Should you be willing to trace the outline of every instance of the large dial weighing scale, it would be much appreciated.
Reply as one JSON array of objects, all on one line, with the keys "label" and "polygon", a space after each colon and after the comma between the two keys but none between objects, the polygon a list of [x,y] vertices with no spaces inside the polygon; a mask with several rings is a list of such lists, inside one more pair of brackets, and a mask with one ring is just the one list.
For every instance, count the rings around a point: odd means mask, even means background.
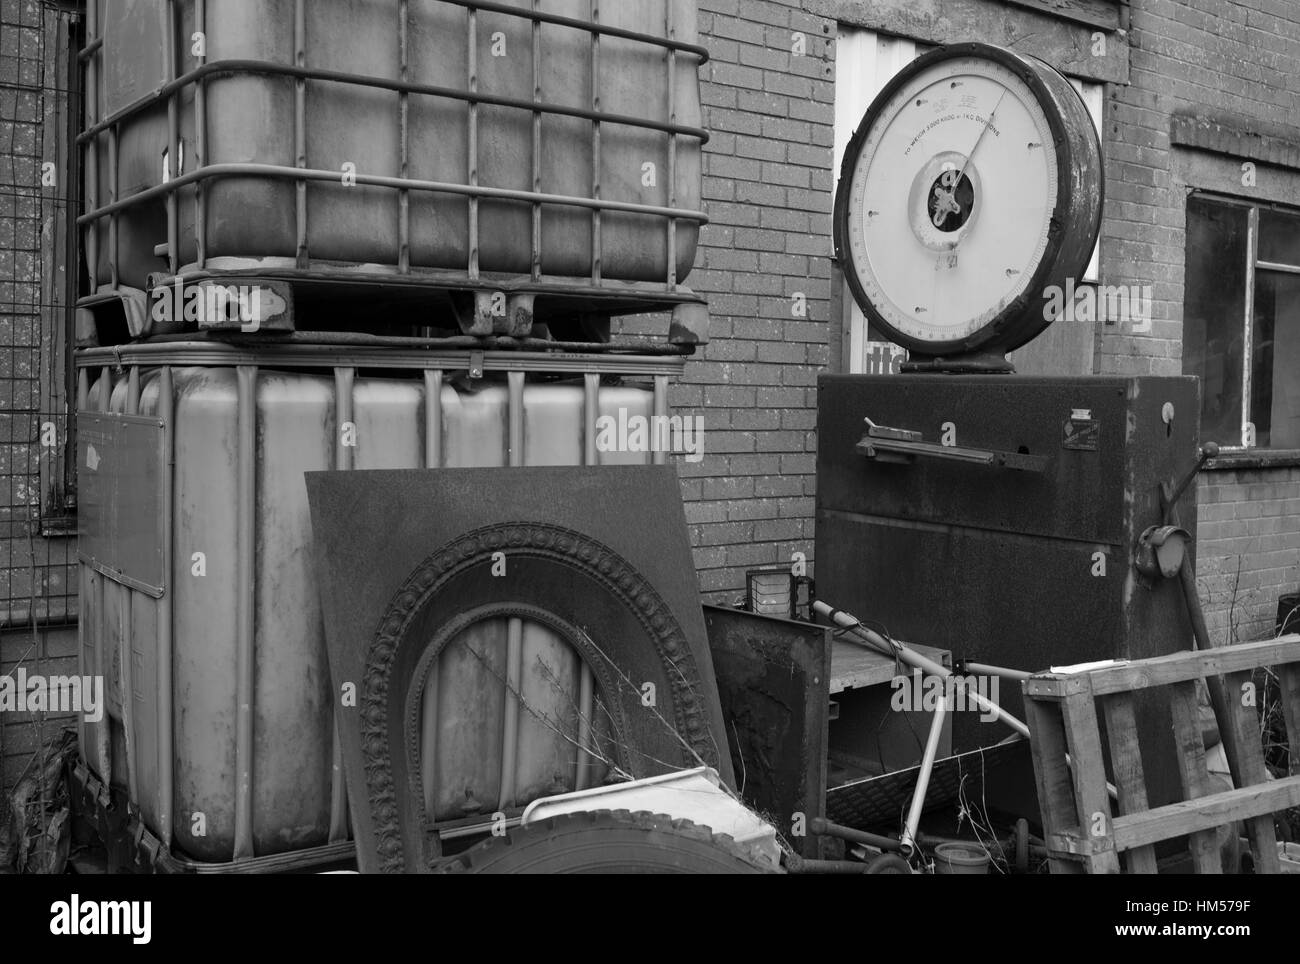
[{"label": "large dial weighing scale", "polygon": [[[817,596],[900,639],[951,650],[957,659],[1030,671],[1103,659],[1147,657],[1189,648],[1192,635],[1178,581],[1148,579],[1134,566],[1142,532],[1162,519],[1161,486],[1197,464],[1198,382],[1192,377],[1017,376],[1005,356],[1056,321],[1045,308],[1053,287],[1081,279],[1099,232],[1104,174],[1097,134],[1083,102],[1064,76],[1036,58],[981,44],[961,44],[933,50],[903,69],[874,100],[846,151],[834,209],[836,253],[855,299],[874,328],[911,353],[901,375],[823,375],[819,380],[816,552]],[[1153,805],[1177,798],[1172,739],[1154,726],[1154,706],[1138,706],[1139,725],[1150,720],[1148,782]],[[991,745],[1010,735],[1004,727],[958,712],[953,723],[953,752]],[[1188,486],[1175,507],[1179,524],[1195,536],[1195,486]],[[1007,684],[1000,700],[1011,713],[1022,716],[1021,695]]]}]

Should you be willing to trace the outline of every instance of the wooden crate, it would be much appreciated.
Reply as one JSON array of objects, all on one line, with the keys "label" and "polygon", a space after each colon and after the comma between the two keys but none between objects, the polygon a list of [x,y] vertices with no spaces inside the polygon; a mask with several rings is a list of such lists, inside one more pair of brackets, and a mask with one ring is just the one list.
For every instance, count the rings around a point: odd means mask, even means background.
[{"label": "wooden crate", "polygon": [[[1077,672],[1037,674],[1025,682],[1026,710],[1037,786],[1051,868],[1056,873],[1157,873],[1155,843],[1187,835],[1196,873],[1223,873],[1216,837],[1217,827],[1246,820],[1258,873],[1280,873],[1272,814],[1300,804],[1300,634],[1277,639],[1111,664]],[[1178,751],[1183,800],[1153,809],[1147,803],[1142,752],[1137,740],[1133,693],[1155,687],[1167,688],[1170,720]],[[1211,793],[1203,743],[1197,716],[1196,680],[1222,676],[1231,718],[1221,723],[1221,736],[1230,755],[1235,751],[1240,776],[1238,789]],[[1258,715],[1248,696],[1254,669],[1272,666],[1277,671],[1290,755],[1288,776],[1269,780],[1264,763]],[[1117,800],[1108,793],[1097,704],[1104,717]]]}]

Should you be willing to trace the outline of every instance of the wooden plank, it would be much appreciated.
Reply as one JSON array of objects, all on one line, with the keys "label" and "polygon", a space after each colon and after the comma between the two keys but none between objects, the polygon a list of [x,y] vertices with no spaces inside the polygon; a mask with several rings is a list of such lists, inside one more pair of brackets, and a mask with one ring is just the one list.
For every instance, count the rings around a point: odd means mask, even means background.
[{"label": "wooden plank", "polygon": [[[1007,5],[981,0],[945,0],[921,4],[914,0],[803,0],[805,11],[831,20],[936,45],[984,39],[1045,60],[1069,75],[1100,82],[1129,83],[1129,44],[1127,36],[1117,33],[1118,15],[1114,0],[1006,0]],[[1106,34],[1104,47],[1094,47],[1093,34],[1099,29]]]},{"label": "wooden plank", "polygon": [[1071,757],[1071,767],[1076,807],[1084,829],[1096,850],[1085,858],[1085,865],[1090,873],[1120,873],[1118,856],[1113,843],[1113,818],[1110,806],[1098,720],[1096,715],[1094,698],[1089,691],[1067,697],[1061,704],[1068,747]]},{"label": "wooden plank", "polygon": [[[1118,793],[1118,808],[1121,815],[1148,811],[1148,805],[1141,749],[1137,736],[1133,699],[1129,693],[1116,693],[1102,699],[1113,772]],[[1125,856],[1126,869],[1129,874],[1156,874],[1159,870],[1153,845],[1131,849]]]},{"label": "wooden plank", "polygon": [[1213,675],[1222,675],[1263,666],[1300,662],[1300,634],[1292,634],[1278,639],[1244,643],[1203,651],[1176,653],[1089,671],[1093,692],[1099,696],[1114,692],[1129,691],[1184,682]]},{"label": "wooden plank", "polygon": [[[887,683],[897,675],[910,676],[911,668],[871,648],[844,638],[833,638],[831,646],[830,694],[834,695],[845,690]],[[908,648],[944,666],[951,666],[951,651],[921,645],[906,643]]]},{"label": "wooden plank", "polygon": [[1117,848],[1122,851],[1222,825],[1226,823],[1300,806],[1300,776],[1294,776],[1260,785],[1219,792],[1193,800],[1182,801],[1142,813],[1117,817],[1114,822],[1114,832]]},{"label": "wooden plank", "polygon": [[[1066,761],[1066,737],[1060,705],[1048,700],[1026,700],[1025,711],[1031,734],[1031,751],[1038,798],[1044,829],[1044,839],[1051,841],[1055,835],[1077,830],[1080,823],[1070,774]],[[1082,873],[1084,868],[1077,860],[1054,854],[1048,858],[1051,873]]]},{"label": "wooden plank", "polygon": [[[1209,792],[1209,781],[1205,757],[1205,750],[1198,719],[1196,687],[1193,682],[1181,682],[1170,687],[1170,711],[1178,763],[1178,769],[1185,802],[1206,796]],[[1196,874],[1222,874],[1223,868],[1215,829],[1201,829],[1189,834],[1189,849]]]},{"label": "wooden plank", "polygon": [[1294,775],[1300,774],[1300,665],[1281,666],[1278,671],[1280,695],[1289,749],[1289,774]]},{"label": "wooden plank", "polygon": [[[1228,733],[1220,732],[1220,738],[1225,741],[1232,739],[1239,772],[1233,776],[1239,786],[1261,785],[1269,779],[1265,765],[1259,727],[1259,718],[1253,700],[1249,706],[1244,698],[1248,686],[1253,690],[1252,671],[1245,671],[1224,677],[1223,688]],[[1277,843],[1272,814],[1267,814],[1248,820],[1246,827],[1252,847],[1256,872],[1264,874],[1277,874],[1281,872],[1277,851]]]},{"label": "wooden plank", "polygon": [[1118,30],[1120,24],[1118,0],[1003,0],[1003,2],[1041,12],[1056,17],[1099,28],[1106,31]]}]

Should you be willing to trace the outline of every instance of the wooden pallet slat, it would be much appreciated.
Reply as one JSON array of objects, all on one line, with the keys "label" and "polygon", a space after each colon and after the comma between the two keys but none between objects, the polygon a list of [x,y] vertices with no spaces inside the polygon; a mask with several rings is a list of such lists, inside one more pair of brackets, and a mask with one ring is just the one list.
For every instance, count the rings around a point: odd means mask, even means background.
[{"label": "wooden pallet slat", "polygon": [[1156,808],[1143,813],[1117,817],[1113,823],[1117,850],[1125,851],[1137,846],[1156,843],[1239,820],[1300,806],[1300,777],[1290,777],[1265,784],[1225,791]]},{"label": "wooden pallet slat", "polygon": [[1085,860],[1091,873],[1118,873],[1120,869],[1118,855],[1114,847],[1112,821],[1098,720],[1095,708],[1095,699],[1090,689],[1069,696],[1061,702],[1062,716],[1071,757],[1071,765],[1077,810],[1084,828],[1094,848]]},{"label": "wooden pallet slat", "polygon": [[[1247,691],[1253,692],[1252,671],[1242,671],[1224,677],[1223,688],[1227,706],[1228,726],[1232,729],[1231,737],[1221,734],[1221,740],[1230,740],[1235,747],[1239,772],[1233,776],[1237,786],[1252,786],[1266,782],[1269,776],[1264,761],[1258,715],[1253,702],[1244,698]],[[1280,872],[1276,835],[1271,815],[1266,814],[1246,820],[1246,827],[1257,872],[1274,874]]]},{"label": "wooden pallet slat", "polygon": [[[1199,724],[1196,688],[1194,682],[1181,682],[1171,687],[1169,706],[1178,758],[1178,773],[1185,801],[1192,801],[1210,794],[1209,779],[1204,745]],[[1189,834],[1189,850],[1195,870],[1199,874],[1223,872],[1216,831],[1212,829],[1198,829]]]},{"label": "wooden pallet slat", "polygon": [[1292,634],[1278,639],[1244,643],[1207,650],[1184,652],[1125,662],[1089,671],[1093,692],[1097,695],[1162,686],[1251,669],[1261,666],[1300,662],[1300,634]]},{"label": "wooden pallet slat", "polygon": [[[1046,839],[1053,872],[1117,872],[1121,853],[1127,873],[1157,872],[1154,844],[1186,836],[1197,873],[1223,873],[1217,828],[1245,821],[1254,853],[1256,873],[1280,872],[1273,814],[1300,805],[1300,634],[1277,639],[1111,664],[1074,673],[1039,673],[1025,682],[1026,713]],[[1155,687],[1166,690],[1183,800],[1150,810],[1132,692]],[[1276,666],[1289,752],[1289,776],[1273,781],[1265,764],[1257,707],[1246,698],[1254,670]],[[1197,679],[1209,682],[1236,788],[1215,793],[1208,770],[1197,705]],[[1118,797],[1118,814],[1111,818],[1095,700],[1100,697]]]},{"label": "wooden pallet slat", "polygon": [[1280,695],[1289,750],[1289,775],[1300,775],[1300,665],[1293,664],[1280,667],[1278,672]]},{"label": "wooden pallet slat", "polygon": [[[1102,702],[1115,781],[1118,793],[1118,807],[1120,816],[1149,810],[1141,748],[1138,739],[1133,699],[1130,693],[1116,693],[1104,698]],[[1125,856],[1127,872],[1133,874],[1157,874],[1158,866],[1154,846],[1133,847]]]},{"label": "wooden pallet slat", "polygon": [[[1049,700],[1027,700],[1025,707],[1029,727],[1032,735],[1031,748],[1038,797],[1044,816],[1044,831],[1049,834],[1080,830],[1070,770],[1066,762],[1067,746],[1064,723],[1057,703]],[[1054,873],[1082,873],[1083,867],[1074,860],[1051,855],[1048,868]]]}]

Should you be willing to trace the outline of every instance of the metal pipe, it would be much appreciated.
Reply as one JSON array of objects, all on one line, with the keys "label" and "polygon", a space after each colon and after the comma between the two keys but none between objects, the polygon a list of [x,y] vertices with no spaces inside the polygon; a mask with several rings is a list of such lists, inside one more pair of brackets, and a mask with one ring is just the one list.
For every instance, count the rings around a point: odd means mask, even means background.
[{"label": "metal pipe", "polygon": [[[355,370],[347,367],[335,368],[335,412],[336,432],[334,469],[342,471],[352,470],[355,459],[355,447],[346,443],[350,426],[353,432],[353,390]],[[338,729],[338,713],[334,708],[332,727],[331,770],[330,843],[346,840],[349,826],[346,775],[343,767],[341,741]],[[331,693],[331,707],[336,707],[339,693]]]},{"label": "metal pipe", "polygon": [[[945,679],[955,676],[950,670],[895,641],[891,644],[878,634],[864,627],[854,616],[832,607],[819,599],[813,602],[813,612],[830,619],[837,625],[859,635],[871,647],[912,667]],[[959,677],[954,677],[980,708],[995,714],[997,718],[1024,737],[1030,737],[1027,725],[978,692],[973,686]]]},{"label": "metal pipe", "polygon": [[[358,172],[351,178],[360,185],[469,196],[473,200],[486,198],[659,216],[694,221],[702,225],[708,223],[708,216],[701,210],[687,209],[493,187],[478,184],[475,169],[468,184],[396,177]],[[269,164],[240,162],[209,165],[202,170],[190,172],[82,215],[76,221],[81,227],[115,212],[164,196],[170,196],[182,187],[208,178],[241,176],[338,182],[340,172]]]},{"label": "metal pipe", "polygon": [[[108,176],[110,205],[119,199],[118,129],[115,125],[108,130]],[[109,216],[108,256],[111,286],[115,289],[119,287],[118,259],[119,255],[119,216],[115,213]]]},{"label": "metal pipe", "polygon": [[164,591],[158,602],[158,652],[156,686],[158,705],[158,771],[159,795],[158,804],[159,838],[164,847],[170,848],[173,841],[174,743],[173,637],[174,553],[174,482],[175,450],[173,373],[171,366],[163,366],[159,374],[159,393],[155,409],[161,425],[164,458],[161,514]]},{"label": "metal pipe", "polygon": [[[575,651],[579,664],[579,687],[577,733],[578,752],[576,764],[574,790],[586,789],[591,783],[593,757],[590,751],[594,737],[593,715],[595,704],[595,684],[592,670],[579,651]],[[584,378],[583,428],[583,465],[597,465],[600,457],[596,447],[596,424],[598,415],[600,375],[596,373],[585,373]]]},{"label": "metal pipe", "polygon": [[[591,110],[593,115],[600,115],[600,96],[601,85],[600,70],[600,33],[593,31],[591,35]],[[601,192],[601,121],[593,116],[591,145],[592,157],[592,199],[599,199]],[[592,209],[592,282],[599,285],[601,279],[602,230],[601,209]],[[593,24],[599,23],[599,0],[591,0],[590,19]]]},{"label": "metal pipe", "polygon": [[822,817],[815,817],[809,823],[809,829],[813,834],[829,836],[891,852],[899,852],[902,848],[902,843],[897,839],[851,828],[830,821]]},{"label": "metal pipe", "polygon": [[[930,834],[918,831],[917,838],[917,843],[924,848],[931,849],[942,844],[951,843],[972,846],[978,846],[987,847],[989,843],[1001,849],[1004,855],[1015,855],[1016,840],[1014,836],[997,838],[987,842],[972,838],[962,838]],[[1031,839],[1028,846],[1029,855],[1036,858],[1050,856],[1044,844],[1040,841],[1036,843]]]},{"label": "metal pipe", "polygon": [[135,677],[133,637],[135,624],[134,613],[135,592],[126,587],[117,587],[121,595],[119,605],[119,648],[123,742],[127,775],[128,792],[131,800],[140,801],[140,761],[137,751],[136,740],[138,736],[135,715]]},{"label": "metal pipe", "polygon": [[[216,343],[176,342],[127,346],[122,349],[122,356],[141,363],[232,367],[242,364],[272,364],[298,369],[331,368],[338,363],[341,354],[328,346],[272,346],[272,340],[267,338],[265,347],[245,347]],[[607,372],[625,377],[632,375],[655,376],[680,370],[684,360],[679,356],[619,355],[611,354],[569,355],[545,352],[486,352],[483,357],[483,372],[519,371],[572,375],[585,372]],[[375,348],[352,348],[346,357],[359,366],[422,370],[432,363],[450,371],[467,370],[469,355],[457,350]],[[101,350],[86,349],[79,352],[78,365],[93,364],[102,358]]]},{"label": "metal pipe", "polygon": [[[167,117],[168,133],[167,156],[167,173],[169,177],[181,174],[179,158],[179,108],[178,99],[180,87],[170,93],[167,98]],[[169,271],[174,274],[179,266],[179,212],[177,191],[167,192],[165,199],[166,210],[167,256]],[[164,52],[167,79],[173,82],[177,77],[176,35],[178,23],[176,0],[168,0],[167,7]]]},{"label": "metal pipe", "polygon": [[[261,343],[258,347],[267,350],[285,347],[329,347],[336,346],[389,348],[473,349],[505,353],[519,359],[542,357],[563,358],[569,365],[578,363],[569,356],[557,353],[578,353],[597,355],[659,356],[665,360],[690,355],[689,346],[666,346],[659,343],[630,343],[618,345],[604,343],[562,342],[537,339],[516,339],[505,336],[494,337],[454,336],[439,338],[370,335],[365,333],[331,332],[292,332],[271,342],[261,339],[209,338],[202,333],[174,333],[152,336],[148,342],[79,350],[79,358],[96,359],[119,351],[123,357],[143,353],[172,351],[179,344],[202,350],[210,349],[240,351],[243,345]],[[438,361],[450,364],[451,359],[444,357]]]},{"label": "metal pipe", "polygon": [[599,402],[599,383],[600,377],[598,373],[585,373],[584,378],[583,430],[584,453],[583,451],[583,465],[596,465],[599,461],[599,455],[596,445]]},{"label": "metal pipe", "polygon": [[[201,170],[207,162],[207,132],[206,83],[201,79],[195,82],[194,97],[194,113],[195,133],[194,168]],[[206,203],[204,185],[200,183],[195,186],[194,206],[196,254],[196,264],[201,270],[206,264]],[[194,7],[195,30],[206,37],[206,0],[195,0]],[[206,38],[199,59],[201,64],[207,61]]]},{"label": "metal pipe", "polygon": [[425,468],[441,468],[443,461],[442,393],[443,371],[431,368],[423,373],[425,393],[425,443],[424,462]]},{"label": "metal pipe", "polygon": [[[92,677],[96,675],[96,669],[87,662],[87,614],[85,610],[86,602],[90,599],[88,575],[91,571],[89,566],[78,561],[77,566],[77,598],[80,602],[82,610],[76,622],[77,641],[78,675],[85,677]],[[75,718],[77,723],[78,741],[82,756],[86,757],[91,744],[90,737],[90,725],[84,713],[78,713]],[[0,623],[0,629],[8,627]],[[0,733],[2,733],[2,721],[0,721]]]},{"label": "metal pipe", "polygon": [[[670,217],[666,223],[667,239],[667,286],[670,290],[676,287],[677,282],[676,259],[676,220]],[[677,134],[671,132],[668,137],[668,152],[667,193],[669,207],[676,207]],[[667,116],[670,123],[676,123],[676,77],[677,69],[676,51],[669,47],[667,55],[668,85],[667,94]],[[675,5],[669,0],[665,5],[666,19],[665,30],[668,40],[674,40],[675,29],[672,14]]]},{"label": "metal pipe", "polygon": [[[542,274],[541,248],[542,244],[542,211],[540,203],[532,203],[531,208],[530,266],[533,279],[539,279]],[[531,158],[532,190],[539,194],[541,190],[541,149],[542,113],[535,107],[532,113],[531,136]],[[541,60],[542,54],[540,22],[533,20],[531,27],[532,53],[532,100],[535,106],[541,97]],[[538,12],[540,0],[532,0],[533,12]]]},{"label": "metal pipe", "polygon": [[[294,131],[295,171],[306,171],[306,99],[305,76],[299,75],[295,83],[294,112]],[[296,265],[304,269],[309,263],[307,232],[306,180],[299,177],[295,182]],[[305,0],[295,0],[294,13],[294,31],[295,67],[304,71],[306,64],[305,41],[306,25]]]},{"label": "metal pipe", "polygon": [[616,27],[604,26],[579,19],[536,11],[527,11],[510,5],[482,0],[445,0],[450,4],[503,15],[571,28],[693,54],[701,58],[701,62],[706,62],[710,56],[707,48],[697,44],[690,44]]},{"label": "metal pipe", "polygon": [[993,676],[1012,681],[1023,681],[1028,679],[1034,674],[1030,672],[982,663],[963,661],[960,666],[964,674],[974,675]]},{"label": "metal pipe", "polygon": [[238,417],[236,526],[237,536],[236,582],[237,598],[236,628],[237,638],[236,669],[236,742],[235,835],[233,856],[235,860],[254,857],[252,818],[253,789],[252,785],[255,678],[254,639],[255,635],[256,495],[257,454],[256,391],[258,368],[250,364],[237,367],[237,395]]},{"label": "metal pipe", "polygon": [[818,860],[787,852],[783,856],[783,863],[788,873],[804,875],[813,874],[845,875],[864,874],[868,872],[868,863],[844,860]]},{"label": "metal pipe", "polygon": [[139,415],[140,391],[139,366],[132,366],[128,372],[126,396],[124,407],[124,413],[130,415]]},{"label": "metal pipe", "polygon": [[167,82],[143,97],[86,127],[77,138],[78,143],[85,142],[112,126],[150,109],[161,99],[200,79],[215,75],[257,74],[293,78],[300,83],[313,80],[440,98],[476,105],[496,106],[524,111],[540,109],[543,113],[692,137],[704,144],[709,140],[708,132],[701,128],[627,115],[602,113],[588,109],[555,103],[540,102],[536,105],[530,100],[463,89],[424,84],[406,83],[368,75],[308,67],[303,63],[290,64],[248,59],[209,62]]},{"label": "metal pipe", "polygon": [[1217,457],[1219,453],[1219,447],[1216,442],[1207,442],[1198,449],[1197,461],[1172,489],[1165,485],[1161,485],[1162,513],[1162,523],[1169,526],[1175,517],[1177,504],[1183,494],[1208,460]]},{"label": "metal pipe", "polygon": [[[85,145],[85,200],[87,208],[92,211],[98,206],[98,164],[99,142],[98,133],[91,133],[99,123],[99,87],[98,83],[99,59],[94,55],[102,45],[102,38],[98,36],[98,2],[87,3],[87,35],[91,43],[87,48],[85,83],[85,117],[89,122],[86,133],[77,138],[77,145]],[[98,275],[99,229],[98,224],[92,224],[86,234],[86,256],[89,279],[89,291],[93,293],[98,290]]]},{"label": "metal pipe", "polygon": [[915,838],[924,806],[929,783],[937,755],[943,727],[949,708],[949,698],[946,694],[936,704],[916,783],[900,843],[902,855],[909,857],[914,853],[916,843]]},{"label": "metal pipe", "polygon": [[[106,680],[111,679],[106,644],[108,637],[108,621],[106,607],[106,578],[92,571],[90,575],[92,586],[92,597],[94,601],[95,655],[96,675]],[[112,759],[110,748],[110,722],[106,714],[96,725],[96,750],[99,761],[100,775],[106,784],[113,784]]]},{"label": "metal pipe", "polygon": [[[478,187],[478,100],[469,101],[467,121],[467,180],[470,187]],[[468,205],[468,261],[467,270],[470,278],[477,279],[479,275],[479,209],[477,195],[470,194]],[[467,90],[472,94],[476,94],[478,89],[477,64],[477,8],[470,7],[467,16]]]},{"label": "metal pipe", "polygon": [[355,457],[355,446],[346,444],[350,431],[355,432],[353,396],[355,369],[350,367],[339,367],[334,370],[335,382],[336,442],[335,449],[335,470],[347,471],[353,468]]},{"label": "metal pipe", "polygon": [[508,393],[508,441],[507,464],[511,466],[521,466],[525,464],[524,408],[523,399],[525,383],[525,371],[509,371],[507,375]]},{"label": "metal pipe", "polygon": [[[813,611],[825,617],[831,618],[836,624],[858,634],[872,648],[923,671],[942,678],[953,677],[952,672],[896,641],[892,645],[882,637],[863,626],[856,618],[821,601],[814,601]],[[993,713],[1025,739],[1030,738],[1030,731],[1025,724],[979,693],[969,682],[958,676],[954,677],[965,690],[969,698],[982,708]],[[1118,799],[1118,789],[1108,781],[1106,785],[1109,796],[1113,799]],[[1072,765],[1071,757],[1066,754],[1067,765]]]},{"label": "metal pipe", "polygon": [[[668,417],[668,377],[663,375],[656,375],[654,381],[653,403],[654,409],[653,413],[658,424],[667,424],[662,420]],[[667,464],[667,452],[659,445],[652,453],[652,464],[657,465]]]},{"label": "metal pipe", "polygon": [[[403,189],[399,194],[399,219],[398,232],[399,242],[398,265],[399,271],[406,272],[410,269],[409,191]],[[402,91],[399,95],[399,176],[405,180],[409,172],[409,94]],[[398,9],[399,23],[399,78],[403,84],[409,81],[408,0],[400,0]]]}]

